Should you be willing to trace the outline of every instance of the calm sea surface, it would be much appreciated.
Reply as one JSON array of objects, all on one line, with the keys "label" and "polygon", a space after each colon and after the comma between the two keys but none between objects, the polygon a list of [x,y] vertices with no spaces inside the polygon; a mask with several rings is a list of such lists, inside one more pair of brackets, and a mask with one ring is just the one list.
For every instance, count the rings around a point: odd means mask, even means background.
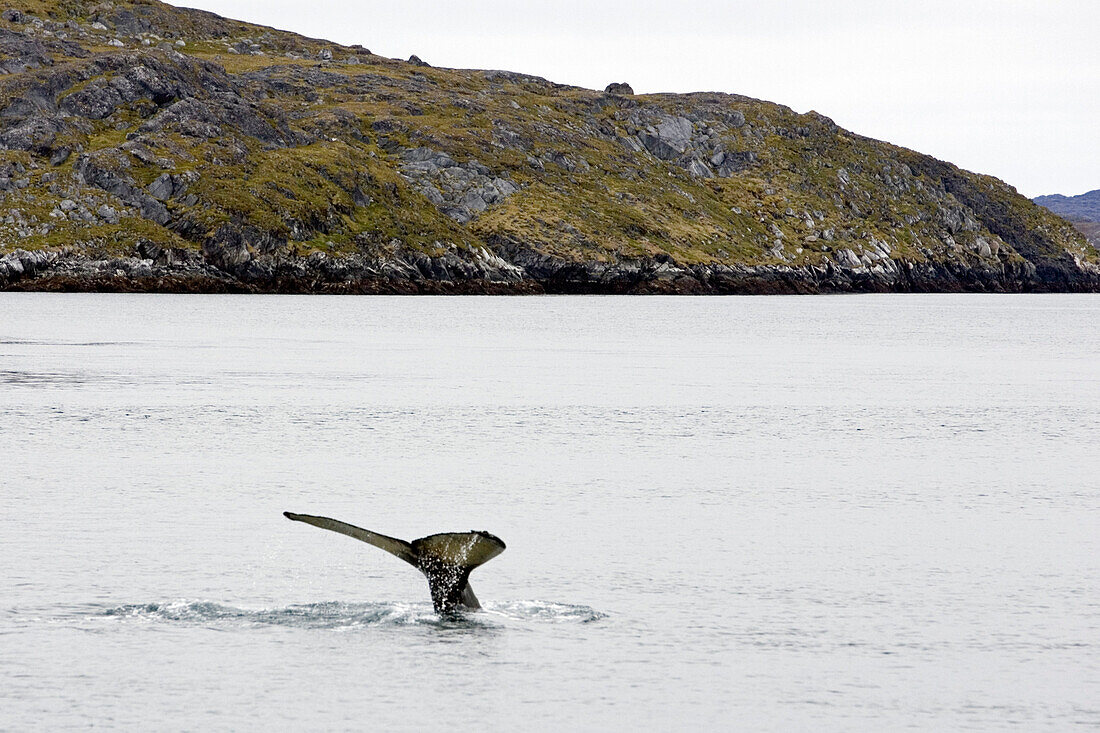
[{"label": "calm sea surface", "polygon": [[[186,730],[361,729],[553,730],[729,728],[751,730],[1060,730],[1100,727],[1100,296],[876,296],[732,298],[583,297],[463,298],[156,296],[2,294],[0,315],[0,730],[80,727]],[[486,529],[506,540],[509,549],[471,577],[486,611],[455,621],[435,617],[422,575],[376,548],[282,518],[283,510],[326,515],[406,539],[442,531]]]}]

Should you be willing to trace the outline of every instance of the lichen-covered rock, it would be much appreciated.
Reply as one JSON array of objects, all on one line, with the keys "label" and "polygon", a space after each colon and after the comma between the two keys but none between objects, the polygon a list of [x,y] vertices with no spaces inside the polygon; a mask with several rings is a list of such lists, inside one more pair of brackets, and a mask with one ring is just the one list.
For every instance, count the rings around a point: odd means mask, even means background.
[{"label": "lichen-covered rock", "polygon": [[26,151],[42,156],[51,155],[59,136],[66,130],[66,126],[61,120],[43,115],[35,115],[24,119],[0,131],[0,146],[9,150],[19,150]]}]

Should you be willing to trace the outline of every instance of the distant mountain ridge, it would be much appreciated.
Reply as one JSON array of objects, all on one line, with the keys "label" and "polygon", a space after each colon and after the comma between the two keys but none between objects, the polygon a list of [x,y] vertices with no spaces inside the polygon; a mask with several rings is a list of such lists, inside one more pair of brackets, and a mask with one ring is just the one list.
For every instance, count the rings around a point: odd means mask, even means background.
[{"label": "distant mountain ridge", "polygon": [[1033,201],[1070,221],[1078,230],[1082,232],[1093,246],[1100,247],[1100,189],[1075,196],[1066,196],[1058,194],[1035,197]]},{"label": "distant mountain ridge", "polygon": [[1077,196],[1066,196],[1059,194],[1040,196],[1033,199],[1034,202],[1064,217],[1082,219],[1088,221],[1100,222],[1100,188]]},{"label": "distant mountain ridge", "polygon": [[1063,219],[1030,201],[1005,182],[842,129],[826,116],[734,94],[635,94],[625,81],[592,91],[516,72],[435,68],[415,56],[408,61],[150,0],[12,0],[0,16],[0,289],[376,293],[807,293],[867,291],[1100,291],[1100,252]]}]

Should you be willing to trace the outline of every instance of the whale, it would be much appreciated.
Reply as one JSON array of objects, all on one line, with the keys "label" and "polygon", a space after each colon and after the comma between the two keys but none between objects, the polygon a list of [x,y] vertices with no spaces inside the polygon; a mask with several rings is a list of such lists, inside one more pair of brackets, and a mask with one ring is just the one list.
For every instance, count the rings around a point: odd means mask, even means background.
[{"label": "whale", "polygon": [[288,519],[346,535],[386,551],[420,570],[426,576],[435,611],[441,615],[478,610],[481,606],[469,583],[469,576],[474,569],[494,558],[506,549],[505,542],[487,531],[477,531],[433,534],[409,542],[384,535],[327,517],[283,512]]}]

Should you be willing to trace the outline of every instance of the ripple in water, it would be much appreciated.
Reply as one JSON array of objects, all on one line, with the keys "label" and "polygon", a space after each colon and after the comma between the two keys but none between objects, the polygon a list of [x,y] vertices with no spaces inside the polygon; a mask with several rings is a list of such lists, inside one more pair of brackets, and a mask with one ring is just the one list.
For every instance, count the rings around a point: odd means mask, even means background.
[{"label": "ripple in water", "polygon": [[511,619],[559,622],[591,623],[606,618],[607,614],[595,610],[587,606],[565,604],[543,601],[510,601],[506,602],[487,602],[484,609],[488,613],[501,615]]},{"label": "ripple in water", "polygon": [[429,604],[365,603],[328,602],[294,605],[270,609],[247,609],[206,601],[190,601],[181,600],[166,603],[129,604],[107,609],[95,615],[124,620],[188,624],[208,626],[284,626],[298,628],[334,629],[388,625],[397,626],[436,622],[440,620]]},{"label": "ripple in water", "polygon": [[275,626],[310,629],[350,629],[376,627],[423,626],[492,626],[498,621],[566,623],[590,623],[606,618],[605,614],[586,606],[532,600],[487,603],[482,612],[440,617],[428,603],[407,603],[385,602],[363,603],[328,602],[292,605],[269,609],[247,609],[206,601],[179,600],[165,603],[129,604],[108,608],[88,607],[79,615],[85,619],[107,619],[156,623],[174,623],[222,628]]}]

